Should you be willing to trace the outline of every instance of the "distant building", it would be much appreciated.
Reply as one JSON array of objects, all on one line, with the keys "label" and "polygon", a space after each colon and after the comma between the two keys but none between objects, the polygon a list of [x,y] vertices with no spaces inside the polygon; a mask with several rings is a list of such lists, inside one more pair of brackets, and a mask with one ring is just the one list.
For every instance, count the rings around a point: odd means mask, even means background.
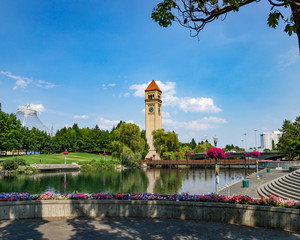
[{"label": "distant building", "polygon": [[30,104],[25,105],[27,106],[21,106],[19,107],[16,115],[17,119],[21,121],[23,127],[25,127],[31,130],[34,127],[42,131],[45,131],[46,133],[50,133],[50,132],[49,128],[44,125],[40,120],[37,115],[37,111],[35,109],[34,110]]},{"label": "distant building", "polygon": [[261,149],[268,149],[273,150],[273,144],[275,147],[278,143],[281,136],[282,136],[282,132],[278,131],[274,131],[271,133],[263,133],[260,135],[261,139]]}]

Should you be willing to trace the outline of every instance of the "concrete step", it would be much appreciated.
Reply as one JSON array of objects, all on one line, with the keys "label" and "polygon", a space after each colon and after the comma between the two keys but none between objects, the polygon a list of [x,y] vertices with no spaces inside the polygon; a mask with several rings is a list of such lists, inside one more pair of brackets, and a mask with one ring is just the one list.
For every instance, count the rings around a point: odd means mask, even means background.
[{"label": "concrete step", "polygon": [[293,198],[293,199],[298,198],[296,199],[300,198],[300,193],[298,192],[296,192],[292,189],[287,188],[286,186],[282,186],[277,184],[276,181],[272,181],[269,185],[268,183],[269,187],[270,185],[277,190],[277,192],[284,194],[286,194],[294,197]]},{"label": "concrete step", "polygon": [[295,171],[291,173],[291,177],[292,176],[297,179],[300,179],[300,173],[299,173],[296,171]]},{"label": "concrete step", "polygon": [[285,181],[285,179],[281,178],[279,179],[275,179],[274,182],[279,186],[287,189],[294,192],[298,192],[300,195],[300,189],[298,184],[293,184]]},{"label": "concrete step", "polygon": [[285,178],[282,178],[278,179],[278,182],[280,182],[280,185],[285,185],[294,189],[295,189],[299,188],[299,184],[289,180]]},{"label": "concrete step", "polygon": [[283,177],[290,181],[294,182],[298,184],[300,184],[300,181],[294,178],[290,175],[287,175]]},{"label": "concrete step", "polygon": [[272,194],[264,185],[261,189],[261,190],[263,197],[268,197],[270,193],[271,194]]},{"label": "concrete step", "polygon": [[295,171],[292,172],[290,173],[295,175],[300,176],[300,172],[298,171],[299,170]]},{"label": "concrete step", "polygon": [[268,197],[269,192],[267,192],[269,191],[265,189],[265,185],[263,185],[259,187],[257,191],[260,196],[264,197]]},{"label": "concrete step", "polygon": [[268,197],[268,194],[271,194],[280,197],[284,199],[294,199],[298,201],[300,201],[300,171],[298,170],[281,177],[266,183],[260,186],[257,190],[257,191],[259,195],[264,197]]},{"label": "concrete step", "polygon": [[287,200],[288,199],[296,199],[299,197],[291,193],[280,191],[282,190],[277,187],[279,186],[275,186],[275,187],[271,184],[267,184],[267,187],[268,189],[271,193],[272,194],[276,196],[280,197]]},{"label": "concrete step", "polygon": [[288,175],[284,176],[283,175],[282,179],[287,182],[292,183],[290,184],[300,185],[300,181],[298,181],[292,178]]},{"label": "concrete step", "polygon": [[268,197],[268,192],[265,191],[264,186],[266,184],[261,185],[259,188],[258,186],[257,192],[259,196],[264,197]]}]

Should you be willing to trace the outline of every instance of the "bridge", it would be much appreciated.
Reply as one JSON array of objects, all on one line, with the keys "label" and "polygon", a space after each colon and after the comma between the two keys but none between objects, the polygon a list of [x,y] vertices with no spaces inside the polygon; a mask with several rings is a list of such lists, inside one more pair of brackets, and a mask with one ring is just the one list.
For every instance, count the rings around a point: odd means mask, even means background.
[{"label": "bridge", "polygon": [[[271,152],[261,152],[261,155],[257,158],[260,160],[275,160],[279,159],[282,160],[282,158],[287,157],[279,153],[274,151],[269,151]],[[231,154],[230,157],[226,155],[227,160],[228,159],[233,158],[245,159],[244,152],[232,152],[234,153],[229,153]],[[195,153],[195,156],[191,156],[191,159],[199,160],[207,158],[207,156],[203,155],[206,153]],[[252,157],[251,155],[251,151],[250,153],[250,157]]]},{"label": "bridge", "polygon": [[[215,160],[213,159],[201,159],[203,160],[195,159],[189,159],[187,160],[147,160],[143,162],[147,164],[147,165],[151,167],[155,167],[158,165],[167,166],[169,167],[182,165],[197,166],[210,166],[208,165],[214,166],[215,164]],[[246,158],[248,159],[224,159],[218,160],[218,165],[228,166],[229,167],[232,165],[242,165],[246,166],[255,165],[256,163],[256,159],[251,159]]]}]

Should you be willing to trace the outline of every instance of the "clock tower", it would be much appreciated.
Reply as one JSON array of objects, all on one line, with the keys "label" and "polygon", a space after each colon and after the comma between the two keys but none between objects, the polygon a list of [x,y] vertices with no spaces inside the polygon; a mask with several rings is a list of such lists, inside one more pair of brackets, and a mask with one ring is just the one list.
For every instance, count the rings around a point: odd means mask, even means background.
[{"label": "clock tower", "polygon": [[152,80],[152,81],[149,85],[145,90],[145,125],[147,142],[149,146],[149,151],[146,157],[147,158],[153,157],[154,154],[155,156],[155,160],[161,159],[160,158],[156,152],[153,142],[153,138],[152,133],[153,130],[161,129],[162,127],[162,92],[159,88],[154,80]]}]

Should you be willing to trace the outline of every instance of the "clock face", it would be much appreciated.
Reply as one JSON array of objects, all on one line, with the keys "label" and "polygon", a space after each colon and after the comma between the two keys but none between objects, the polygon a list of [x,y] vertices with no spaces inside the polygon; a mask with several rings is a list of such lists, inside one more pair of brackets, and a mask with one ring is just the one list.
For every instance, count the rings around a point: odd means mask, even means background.
[{"label": "clock face", "polygon": [[153,110],[153,107],[150,107],[149,110],[149,112],[153,112],[154,108]]}]

